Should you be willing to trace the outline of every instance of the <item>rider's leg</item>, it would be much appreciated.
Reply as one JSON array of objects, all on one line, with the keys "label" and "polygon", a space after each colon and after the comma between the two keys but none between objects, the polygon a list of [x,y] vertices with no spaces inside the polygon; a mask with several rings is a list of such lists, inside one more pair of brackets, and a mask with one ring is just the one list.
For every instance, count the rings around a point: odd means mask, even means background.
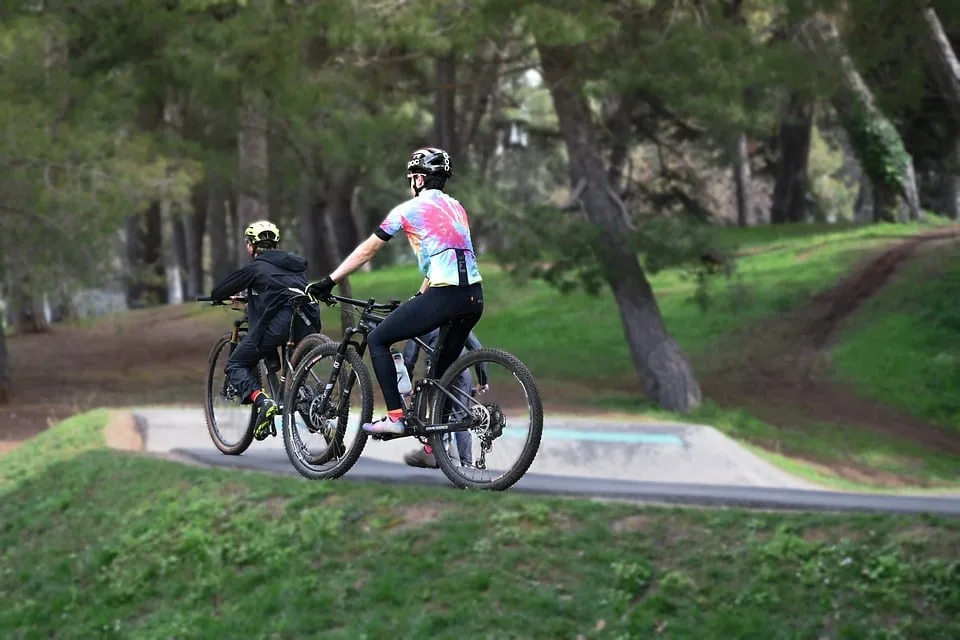
[{"label": "rider's leg", "polygon": [[388,412],[388,416],[373,423],[363,425],[364,430],[371,432],[402,433],[406,430],[402,419],[403,406],[397,386],[396,371],[389,349],[392,344],[421,335],[437,327],[449,318],[453,310],[448,303],[452,302],[450,291],[442,291],[453,287],[429,288],[424,294],[405,302],[385,318],[366,338],[375,374],[382,391]]},{"label": "rider's leg", "polygon": [[434,370],[432,375],[436,378],[440,378],[454,361],[461,355],[470,333],[482,317],[483,309],[482,289],[480,283],[461,290],[462,293],[455,313],[445,330],[441,332],[441,339],[438,343]]},{"label": "rider's leg", "polygon": [[290,314],[278,313],[263,332],[259,345],[254,345],[248,334],[243,338],[228,360],[226,367],[227,376],[237,389],[244,404],[252,402],[257,410],[253,435],[260,441],[268,435],[268,429],[279,408],[277,404],[262,388],[255,371],[259,361],[274,353],[286,338],[287,326]]},{"label": "rider's leg", "polygon": [[[470,403],[472,384],[472,377],[469,369],[461,373],[457,378],[450,392],[462,402],[469,407]],[[459,431],[454,434],[461,464],[468,465],[472,463],[472,436],[470,431]],[[457,406],[457,417],[454,419],[462,419],[465,411]]]}]

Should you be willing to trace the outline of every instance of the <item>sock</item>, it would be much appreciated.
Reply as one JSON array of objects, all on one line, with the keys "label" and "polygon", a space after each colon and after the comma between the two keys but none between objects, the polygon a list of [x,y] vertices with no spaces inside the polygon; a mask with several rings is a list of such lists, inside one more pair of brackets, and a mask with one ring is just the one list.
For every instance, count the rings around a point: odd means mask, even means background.
[{"label": "sock", "polygon": [[390,420],[395,422],[403,417],[404,412],[403,409],[398,409],[394,410],[388,410],[387,415]]},{"label": "sock", "polygon": [[429,455],[430,453],[431,455],[433,451],[431,446],[430,445],[425,445],[424,447],[424,451]]},{"label": "sock", "polygon": [[251,402],[256,402],[256,401],[258,397],[262,392],[262,391],[258,389],[251,393],[250,398]]}]

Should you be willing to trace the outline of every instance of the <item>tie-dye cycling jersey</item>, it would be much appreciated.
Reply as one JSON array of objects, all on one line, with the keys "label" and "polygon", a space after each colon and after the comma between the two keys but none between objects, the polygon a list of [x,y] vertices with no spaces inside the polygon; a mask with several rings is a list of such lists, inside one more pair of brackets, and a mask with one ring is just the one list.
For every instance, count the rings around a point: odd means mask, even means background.
[{"label": "tie-dye cycling jersey", "polygon": [[466,210],[458,201],[439,190],[429,189],[421,192],[419,196],[412,198],[397,206],[389,213],[374,233],[386,242],[402,229],[406,234],[417,258],[421,273],[429,280],[432,286],[473,284],[482,281],[472,243]]}]

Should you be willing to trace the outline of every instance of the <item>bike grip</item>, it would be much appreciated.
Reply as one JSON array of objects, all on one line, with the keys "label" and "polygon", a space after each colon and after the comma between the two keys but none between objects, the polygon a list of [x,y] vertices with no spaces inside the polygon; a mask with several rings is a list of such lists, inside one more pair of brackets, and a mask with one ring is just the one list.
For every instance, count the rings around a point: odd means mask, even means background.
[{"label": "bike grip", "polygon": [[214,301],[212,297],[208,296],[197,296],[195,301],[202,302],[212,302]]}]

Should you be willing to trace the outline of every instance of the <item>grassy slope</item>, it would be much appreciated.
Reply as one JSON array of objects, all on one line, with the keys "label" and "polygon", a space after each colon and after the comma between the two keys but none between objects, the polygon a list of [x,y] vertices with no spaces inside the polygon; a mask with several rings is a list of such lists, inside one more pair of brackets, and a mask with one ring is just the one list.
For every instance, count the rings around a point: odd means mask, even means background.
[{"label": "grassy slope", "polygon": [[855,383],[860,392],[947,427],[960,430],[960,299],[960,250],[955,246],[928,252],[907,268],[882,294],[871,300],[842,335],[840,343],[833,351],[833,362],[838,375]]},{"label": "grassy slope", "polygon": [[[687,351],[694,354],[719,334],[764,315],[796,305],[810,293],[828,287],[863,255],[863,251],[895,236],[922,230],[920,225],[876,225],[858,228],[833,225],[791,225],[744,229],[716,228],[721,244],[754,254],[738,259],[738,276],[729,282],[717,277],[713,286],[716,307],[704,314],[693,301],[695,285],[676,269],[662,272],[651,279],[669,329]],[[605,292],[595,298],[583,293],[563,295],[540,281],[519,287],[489,259],[481,264],[484,280],[485,312],[476,330],[481,342],[511,350],[527,363],[540,381],[566,383],[582,381],[597,389],[607,380],[616,388],[605,393],[616,398],[617,391],[637,388],[614,298]],[[416,269],[405,266],[352,276],[355,297],[405,298],[421,284]],[[339,331],[339,319],[329,310],[323,315],[328,329]]]},{"label": "grassy slope", "polygon": [[959,523],[935,518],[753,513],[743,511],[647,508],[621,504],[458,492],[440,488],[407,488],[345,482],[310,483],[294,478],[191,467],[102,449],[103,411],[78,416],[45,433],[0,460],[0,637],[130,637],[375,638],[386,637],[565,638],[687,637],[708,638],[803,638],[956,637],[960,634]]}]

